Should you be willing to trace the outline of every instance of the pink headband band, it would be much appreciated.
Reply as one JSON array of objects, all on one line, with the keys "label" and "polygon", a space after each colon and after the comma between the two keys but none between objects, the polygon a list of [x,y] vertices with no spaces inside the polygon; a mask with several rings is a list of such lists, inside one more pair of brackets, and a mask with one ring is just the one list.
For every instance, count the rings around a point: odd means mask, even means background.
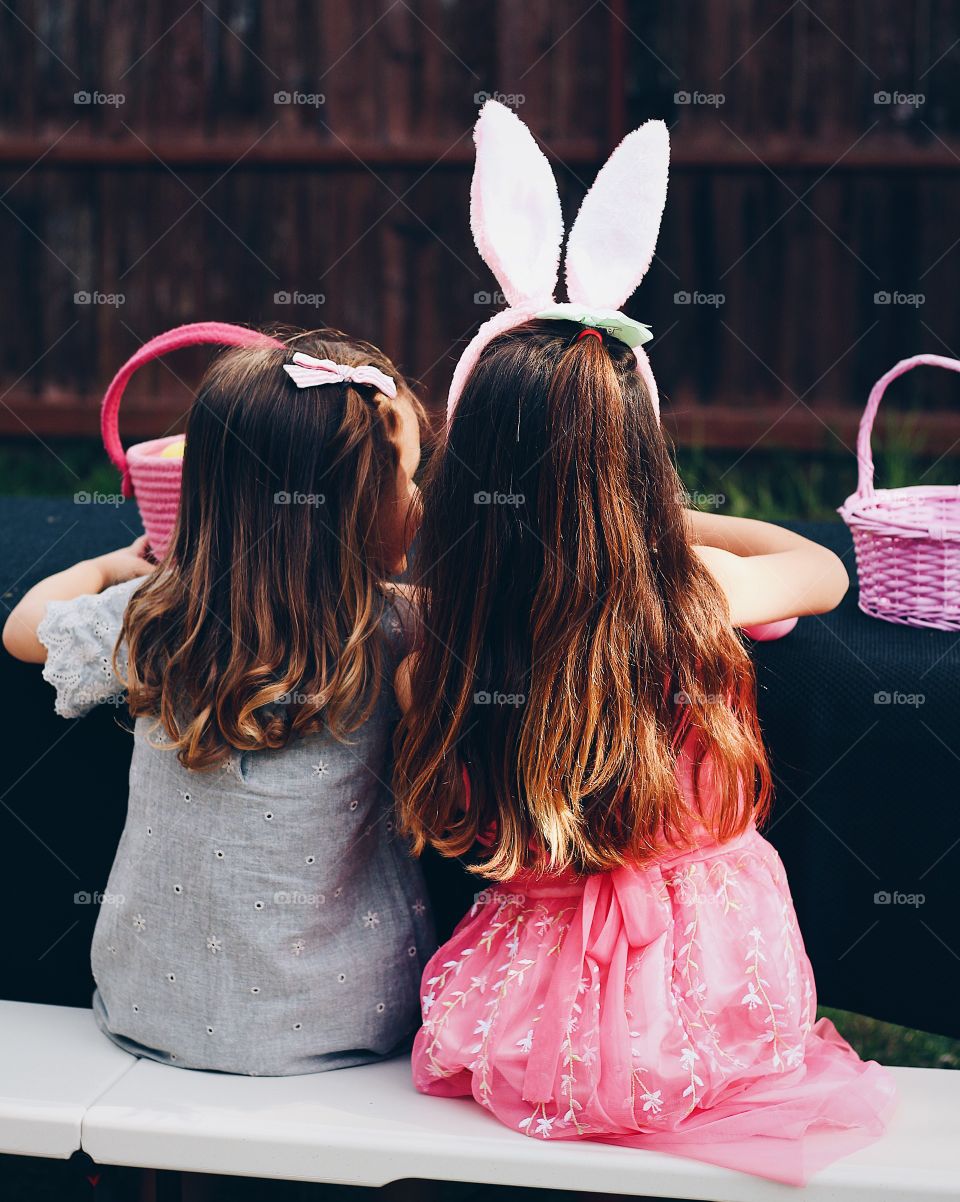
[{"label": "pink headband band", "polygon": [[346,382],[355,384],[371,386],[392,399],[397,394],[396,381],[371,364],[353,366],[337,363],[329,359],[319,359],[302,352],[298,352],[293,355],[292,363],[282,365],[283,369],[299,389]]},{"label": "pink headband band", "polygon": [[124,496],[131,497],[133,492],[126,455],[119,437],[118,424],[119,404],[128,381],[139,367],[170,351],[199,344],[217,344],[238,347],[254,346],[283,348],[284,344],[279,340],[255,330],[233,324],[213,322],[203,322],[182,325],[151,339],[138,349],[118,371],[108,388],[103,400],[101,412],[101,429],[104,445],[111,460],[122,475],[122,491]]}]

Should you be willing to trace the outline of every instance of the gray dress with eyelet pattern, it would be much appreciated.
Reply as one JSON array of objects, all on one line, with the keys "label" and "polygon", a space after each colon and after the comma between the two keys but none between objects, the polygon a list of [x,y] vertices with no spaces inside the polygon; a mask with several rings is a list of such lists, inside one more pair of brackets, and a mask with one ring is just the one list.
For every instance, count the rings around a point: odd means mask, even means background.
[{"label": "gray dress with eyelet pattern", "polygon": [[[344,744],[323,733],[301,738],[282,750],[232,754],[221,768],[202,773],[183,768],[150,719],[136,719],[127,817],[93,939],[94,1011],[101,1028],[128,1052],[185,1067],[258,1075],[281,1075],[316,1072],[377,1060],[403,1048],[418,1023],[421,968],[436,946],[421,870],[394,831],[391,791],[391,740],[398,712],[390,683],[395,666],[406,651],[412,623],[408,604],[392,599],[383,621],[386,681],[372,717]],[[99,702],[122,700],[111,660],[127,602],[139,580],[94,595],[50,603],[37,635],[49,651],[43,677],[57,688],[56,712],[73,719]]]}]

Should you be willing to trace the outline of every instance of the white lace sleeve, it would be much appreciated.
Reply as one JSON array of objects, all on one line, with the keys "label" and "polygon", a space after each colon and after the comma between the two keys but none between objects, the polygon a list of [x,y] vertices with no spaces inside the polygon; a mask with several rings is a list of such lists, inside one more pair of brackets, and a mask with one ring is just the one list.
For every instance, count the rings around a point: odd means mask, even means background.
[{"label": "white lace sleeve", "polygon": [[[120,704],[123,697],[122,683],[113,671],[112,656],[121,630],[123,615],[130,597],[144,578],[137,578],[108,588],[101,594],[81,596],[68,601],[56,600],[49,602],[46,612],[37,629],[37,639],[48,649],[42,677],[56,689],[55,709],[58,715],[67,718],[80,717],[98,704],[106,702]],[[125,654],[122,648],[117,664],[125,671]]]}]

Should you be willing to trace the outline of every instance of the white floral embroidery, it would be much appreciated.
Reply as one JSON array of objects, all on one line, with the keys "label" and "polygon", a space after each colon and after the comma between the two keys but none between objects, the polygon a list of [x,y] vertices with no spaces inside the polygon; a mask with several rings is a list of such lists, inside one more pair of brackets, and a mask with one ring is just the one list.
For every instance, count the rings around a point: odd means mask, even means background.
[{"label": "white floral embroidery", "polygon": [[[707,983],[701,975],[700,958],[702,951],[700,939],[701,910],[705,906],[717,907],[724,916],[742,909],[742,901],[739,895],[739,879],[746,859],[741,855],[733,865],[721,858],[707,865],[703,862],[687,864],[664,880],[673,894],[681,915],[691,915],[683,930],[683,939],[675,954],[676,981],[674,990],[681,1019],[696,1038],[712,1069],[723,1077],[728,1076],[736,1069],[744,1067],[742,1062],[723,1047],[715,1012],[707,1006],[708,992]],[[690,1092],[691,1111],[695,1103],[696,1089]]]},{"label": "white floral embroidery", "polygon": [[380,917],[378,912],[370,910],[362,917],[364,927],[368,929],[375,929],[380,923]]},{"label": "white floral embroidery", "polygon": [[779,1069],[783,1067],[779,1025],[776,1012],[783,1009],[782,1004],[773,1001],[768,994],[769,982],[761,974],[761,964],[766,961],[766,954],[760,949],[765,940],[759,927],[754,926],[747,932],[751,942],[746,955],[746,974],[752,978],[748,983],[748,991],[742,1001],[752,1012],[759,1006],[765,1007],[767,1012],[764,1017],[764,1023],[771,1029],[759,1037],[760,1042],[771,1044],[771,1062],[773,1068]]},{"label": "white floral embroidery", "polygon": [[212,935],[207,937],[206,945],[211,954],[216,954],[222,951],[222,943],[220,939]]}]

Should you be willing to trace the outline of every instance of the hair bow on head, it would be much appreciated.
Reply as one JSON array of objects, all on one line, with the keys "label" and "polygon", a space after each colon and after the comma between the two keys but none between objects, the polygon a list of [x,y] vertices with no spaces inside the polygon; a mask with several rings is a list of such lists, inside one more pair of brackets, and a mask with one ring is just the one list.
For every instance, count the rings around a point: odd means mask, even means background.
[{"label": "hair bow on head", "polygon": [[371,364],[353,366],[337,363],[329,359],[319,359],[302,352],[295,352],[291,363],[283,364],[283,369],[299,389],[346,382],[355,384],[372,386],[391,399],[397,395],[396,381]]},{"label": "hair bow on head", "polygon": [[659,414],[657,386],[643,344],[652,337],[649,327],[626,316],[620,309],[645,276],[653,257],[666,198],[669,160],[669,134],[663,121],[648,121],[625,137],[602,168],[584,199],[566,241],[565,278],[568,301],[558,303],[555,297],[565,232],[557,185],[550,164],[525,124],[505,106],[490,99],[483,107],[475,127],[476,165],[471,187],[470,224],[478,251],[501,285],[507,305],[480,328],[457,363],[448,395],[447,418],[451,419],[462,389],[486,345],[496,336],[533,318],[571,321],[603,331],[631,347],[654,408]]}]

